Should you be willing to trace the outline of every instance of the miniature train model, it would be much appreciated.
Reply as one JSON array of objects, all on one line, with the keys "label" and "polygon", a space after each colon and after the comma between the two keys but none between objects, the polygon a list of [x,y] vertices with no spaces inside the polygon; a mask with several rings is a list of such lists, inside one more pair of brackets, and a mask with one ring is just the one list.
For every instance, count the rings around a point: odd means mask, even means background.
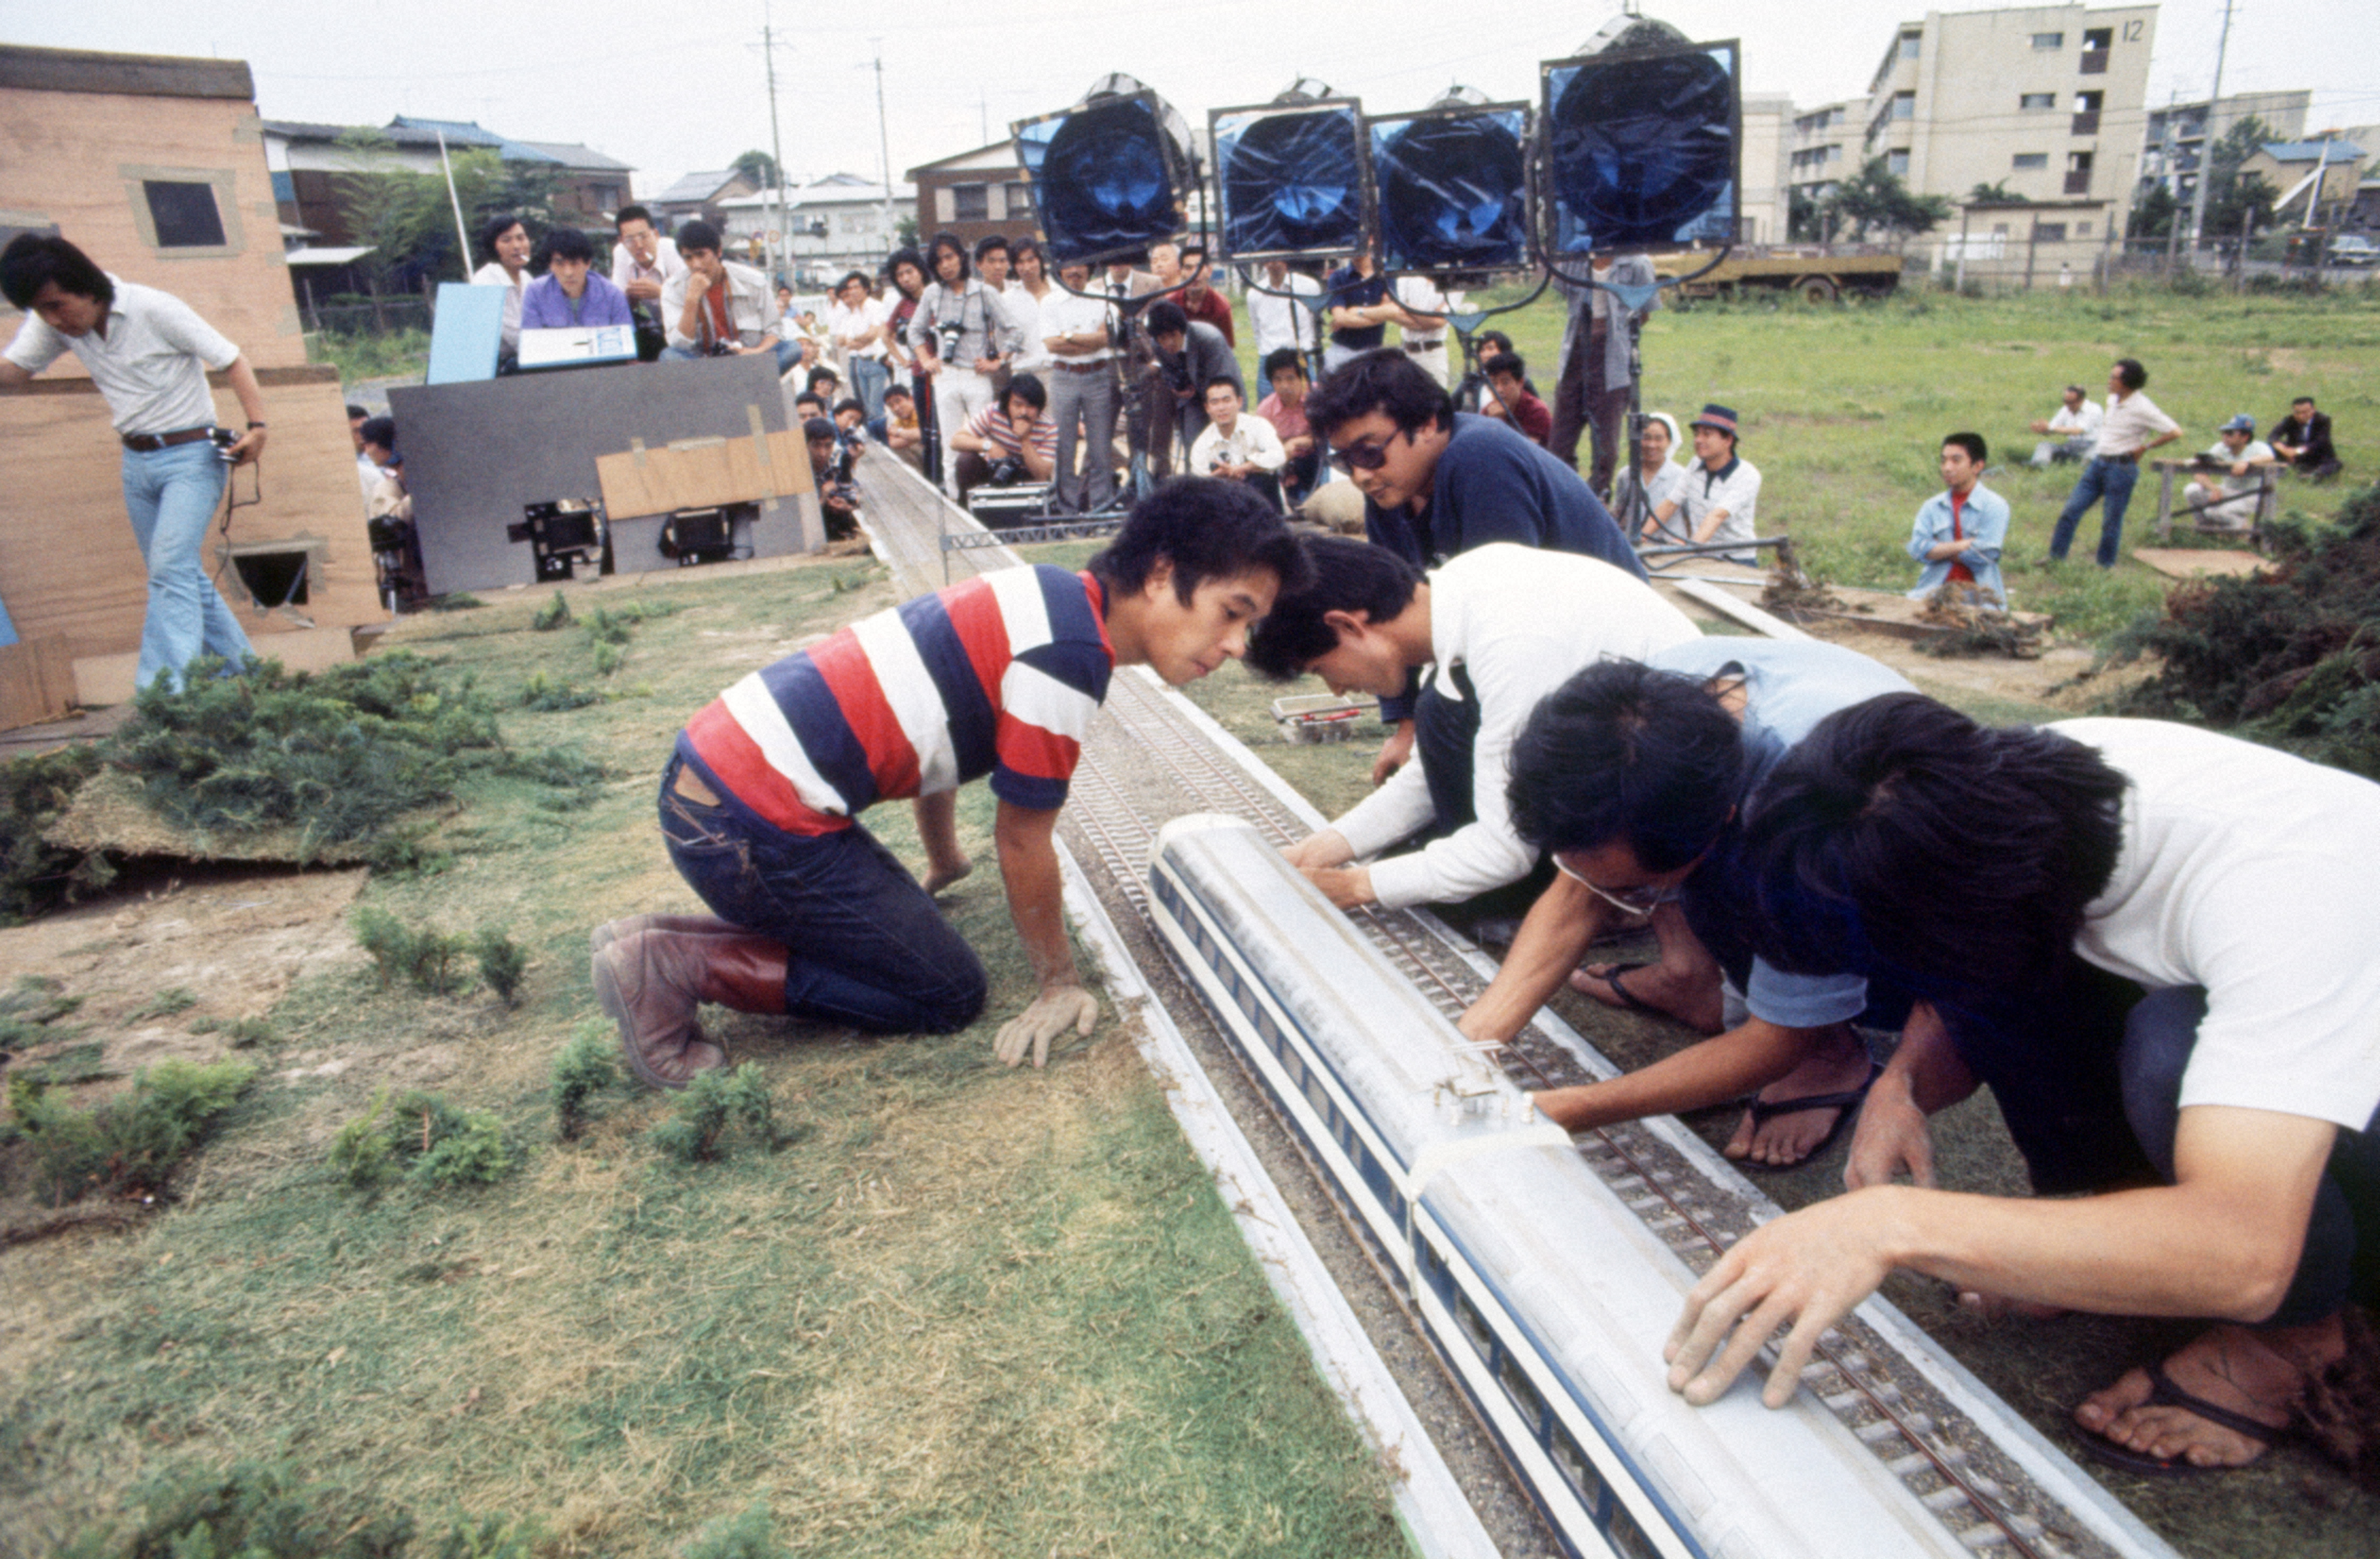
[{"label": "miniature train model", "polygon": [[1150,912],[1161,938],[1274,1105],[1328,1175],[1567,1553],[1648,1559],[1966,1555],[1971,1550],[1845,1424],[1805,1391],[1783,1410],[1765,1409],[1749,1381],[1709,1407],[1694,1409],[1667,1389],[1660,1349],[1695,1278],[1550,1122],[1245,821],[1203,813],[1174,819],[1160,832],[1149,868]]}]

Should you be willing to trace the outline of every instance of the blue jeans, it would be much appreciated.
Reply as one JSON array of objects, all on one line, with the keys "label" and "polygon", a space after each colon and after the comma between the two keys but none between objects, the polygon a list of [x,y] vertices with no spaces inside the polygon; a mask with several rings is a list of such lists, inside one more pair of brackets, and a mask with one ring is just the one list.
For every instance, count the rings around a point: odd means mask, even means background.
[{"label": "blue jeans", "polygon": [[883,396],[891,380],[891,370],[881,359],[855,356],[847,359],[852,394],[865,406],[867,417],[871,420],[883,415]]},{"label": "blue jeans", "polygon": [[2100,456],[2089,461],[2057,521],[2049,550],[2052,558],[2064,559],[2081,518],[2094,502],[2104,500],[2103,517],[2095,560],[2102,568],[2112,568],[2117,561],[2125,511],[2140,473],[2137,461],[2124,461]]},{"label": "blue jeans", "polygon": [[[789,338],[778,341],[774,348],[777,371],[780,376],[791,371],[800,361],[800,343]],[[711,355],[695,347],[671,345],[664,347],[658,360],[672,361],[704,361]]]},{"label": "blue jeans", "polygon": [[162,676],[177,687],[186,664],[203,652],[237,664],[252,653],[248,637],[203,567],[203,544],[229,475],[212,443],[201,440],[144,454],[127,449],[122,456],[122,484],[128,518],[147,567],[147,604],[135,682],[143,688]]},{"label": "blue jeans", "polygon": [[659,811],[667,851],[682,876],[716,915],[742,928],[782,940],[789,948],[785,992],[787,1012],[883,1032],[950,1032],[964,1028],[980,1013],[989,993],[986,973],[977,956],[901,863],[859,823],[815,837],[779,831],[730,797],[716,808],[703,805],[674,791],[684,759],[674,755],[662,776]]}]

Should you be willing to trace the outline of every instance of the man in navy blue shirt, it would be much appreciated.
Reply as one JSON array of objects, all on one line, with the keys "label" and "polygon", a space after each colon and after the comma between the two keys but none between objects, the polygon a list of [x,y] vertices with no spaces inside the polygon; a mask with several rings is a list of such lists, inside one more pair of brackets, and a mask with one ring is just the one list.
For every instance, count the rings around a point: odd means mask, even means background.
[{"label": "man in navy blue shirt", "polygon": [[[1646,573],[1610,515],[1575,470],[1498,420],[1455,412],[1449,392],[1402,352],[1385,349],[1358,356],[1333,371],[1305,402],[1309,425],[1329,445],[1333,465],[1349,475],[1366,496],[1366,538],[1394,551],[1425,572],[1481,543],[1503,542],[1592,555],[1644,579]],[[1374,783],[1381,783],[1410,755],[1413,735],[1411,698],[1382,700],[1381,717],[1397,727],[1374,767]]]}]

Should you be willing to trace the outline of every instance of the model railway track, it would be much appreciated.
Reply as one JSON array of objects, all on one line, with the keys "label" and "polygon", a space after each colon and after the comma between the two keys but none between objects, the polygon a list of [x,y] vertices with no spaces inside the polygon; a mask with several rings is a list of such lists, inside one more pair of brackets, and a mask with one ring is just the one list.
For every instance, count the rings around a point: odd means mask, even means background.
[{"label": "model railway track", "polygon": [[[2168,1552],[2128,1517],[2107,1531],[2107,1508],[2081,1512],[2035,1476],[2045,1447],[2002,1408],[1999,1423],[1980,1420],[1941,1388],[1939,1375],[1909,1358],[1906,1344],[1856,1316],[1825,1336],[1802,1382],[1967,1550],[2047,1559]],[[1310,832],[1313,822],[1261,780],[1182,700],[1135,670],[1117,675],[1074,779],[1065,822],[1097,863],[1102,895],[1148,923],[1147,868],[1160,826],[1180,812],[1208,811],[1243,818],[1274,844],[1288,845]],[[1584,1133],[1576,1141],[1582,1160],[1692,1272],[1704,1273],[1730,1244],[1779,1211],[1743,1183],[1725,1184],[1669,1132],[1647,1122]],[[942,547],[944,530],[976,528],[910,473],[878,457],[862,467],[871,536],[910,590],[1016,563],[1002,546]],[[1349,918],[1429,1004],[1452,1020],[1486,986],[1470,949],[1427,913],[1366,908]],[[1533,1023],[1512,1045],[1493,1047],[1493,1059],[1524,1089],[1587,1081],[1609,1070],[1557,1021]],[[1391,1297],[1418,1323],[1403,1279],[1383,1258],[1353,1210],[1334,1192],[1330,1204]],[[1293,1131],[1288,1139],[1323,1187],[1332,1182]],[[1176,796],[1179,805],[1151,806],[1151,791]],[[1904,1334],[1912,1331],[1878,1300]],[[2010,1439],[2032,1442],[2026,1455]]]}]

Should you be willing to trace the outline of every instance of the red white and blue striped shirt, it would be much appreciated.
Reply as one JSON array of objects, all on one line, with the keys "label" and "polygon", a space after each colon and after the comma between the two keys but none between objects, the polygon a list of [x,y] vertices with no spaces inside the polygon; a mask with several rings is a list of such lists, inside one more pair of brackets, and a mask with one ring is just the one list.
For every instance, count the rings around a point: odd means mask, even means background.
[{"label": "red white and blue striped shirt", "polygon": [[819,644],[747,676],[695,716],[678,737],[678,751],[711,788],[738,799],[765,821],[792,834],[819,834],[841,829],[874,801],[943,792],[989,773],[994,795],[1014,805],[1042,810],[1061,807],[1088,725],[1104,698],[1115,659],[1104,627],[1102,590],[1090,575],[1030,565],[983,575],[864,619]]}]

